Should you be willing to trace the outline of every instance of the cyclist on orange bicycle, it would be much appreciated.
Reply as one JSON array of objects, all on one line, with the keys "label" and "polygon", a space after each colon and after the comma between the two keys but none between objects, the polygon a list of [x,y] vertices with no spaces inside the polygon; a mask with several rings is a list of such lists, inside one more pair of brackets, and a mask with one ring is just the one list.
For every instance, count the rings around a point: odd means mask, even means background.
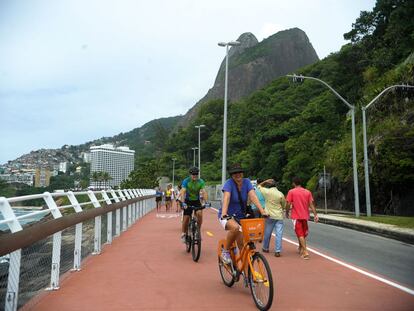
[{"label": "cyclist on orange bicycle", "polygon": [[242,168],[240,164],[234,164],[228,171],[231,177],[231,178],[227,180],[223,186],[223,197],[222,206],[219,210],[218,217],[223,228],[228,231],[226,239],[226,245],[221,255],[223,262],[228,264],[231,263],[231,257],[229,252],[229,248],[235,240],[240,250],[243,245],[243,237],[240,231],[240,226],[236,220],[232,217],[233,215],[239,219],[246,218],[247,200],[249,199],[259,210],[262,215],[268,216],[268,213],[264,210],[257,197],[251,182],[248,178],[243,178],[244,169]]},{"label": "cyclist on orange bicycle", "polygon": [[[182,228],[181,241],[186,244],[186,232],[187,232],[189,223],[193,210],[192,206],[197,207],[201,207],[202,205],[200,195],[200,191],[202,195],[202,199],[203,203],[207,203],[208,197],[207,193],[205,190],[205,184],[204,180],[198,177],[199,171],[198,167],[191,167],[189,170],[190,176],[184,179],[181,185],[182,187],[179,196],[180,201],[186,203],[182,204],[184,210],[183,215]],[[202,210],[197,210],[196,212],[197,222],[200,229],[202,224]]]}]

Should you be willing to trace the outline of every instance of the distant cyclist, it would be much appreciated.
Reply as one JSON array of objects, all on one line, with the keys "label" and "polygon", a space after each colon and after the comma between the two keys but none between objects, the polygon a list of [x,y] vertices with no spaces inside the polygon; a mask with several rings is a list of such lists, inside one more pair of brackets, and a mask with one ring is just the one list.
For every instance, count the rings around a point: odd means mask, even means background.
[{"label": "distant cyclist", "polygon": [[[186,238],[185,238],[189,223],[193,210],[194,209],[190,206],[201,207],[202,205],[200,194],[201,191],[203,200],[202,198],[203,203],[206,203],[208,199],[207,193],[205,190],[205,182],[198,177],[199,171],[198,167],[191,167],[189,170],[190,176],[184,179],[181,185],[182,187],[179,196],[180,201],[186,203],[182,205],[184,209],[183,216],[181,240],[184,244],[186,242]],[[198,210],[196,213],[197,220],[200,230],[202,223],[202,210]]]},{"label": "distant cyclist", "polygon": [[237,241],[238,247],[241,248],[243,244],[243,237],[240,231],[240,226],[233,217],[233,215],[240,219],[246,218],[246,210],[248,198],[256,206],[262,215],[268,215],[268,213],[264,210],[257,197],[251,181],[243,176],[244,170],[240,164],[234,164],[228,171],[231,177],[231,178],[227,180],[223,186],[223,197],[222,206],[219,210],[218,217],[223,228],[227,231],[226,247],[222,252],[222,258],[225,263],[231,263],[231,259],[229,251],[229,246],[231,246],[235,240]]}]

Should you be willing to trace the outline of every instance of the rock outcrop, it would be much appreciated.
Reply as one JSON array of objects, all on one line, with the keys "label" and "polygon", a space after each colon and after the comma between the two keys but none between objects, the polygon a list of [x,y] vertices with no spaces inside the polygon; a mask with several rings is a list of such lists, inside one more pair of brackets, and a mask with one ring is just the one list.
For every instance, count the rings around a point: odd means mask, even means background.
[{"label": "rock outcrop", "polygon": [[[287,30],[281,31],[259,42],[252,33],[244,33],[237,39],[242,45],[231,47],[229,51],[228,96],[228,101],[236,101],[265,86],[273,80],[319,60],[317,55],[305,32],[297,28],[293,28]],[[198,109],[203,103],[213,99],[219,99],[224,98],[225,58],[222,62],[213,86],[201,100],[187,112],[182,121],[182,125],[188,123],[196,114]]]}]

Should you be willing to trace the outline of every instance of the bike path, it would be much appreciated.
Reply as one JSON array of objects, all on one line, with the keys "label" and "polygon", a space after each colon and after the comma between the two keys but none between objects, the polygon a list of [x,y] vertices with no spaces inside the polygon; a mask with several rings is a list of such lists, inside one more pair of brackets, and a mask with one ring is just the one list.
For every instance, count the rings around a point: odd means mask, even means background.
[{"label": "bike path", "polygon": [[[151,212],[141,219],[109,245],[104,246],[101,254],[88,258],[84,263],[80,272],[68,272],[62,279],[59,290],[45,293],[24,310],[74,310],[117,310],[121,311],[138,310],[256,310],[250,291],[239,282],[229,289],[222,283],[218,269],[216,249],[218,240],[225,235],[217,220],[216,212],[212,209],[206,209],[204,213],[202,254],[198,263],[192,262],[191,254],[185,253],[185,246],[180,241],[180,218],[173,214]],[[414,296],[376,280],[344,267],[315,254],[311,254],[311,259],[307,261],[300,258],[294,245],[283,240],[283,253],[279,258],[266,254],[271,267],[275,284],[275,294],[272,310],[414,310]]]}]

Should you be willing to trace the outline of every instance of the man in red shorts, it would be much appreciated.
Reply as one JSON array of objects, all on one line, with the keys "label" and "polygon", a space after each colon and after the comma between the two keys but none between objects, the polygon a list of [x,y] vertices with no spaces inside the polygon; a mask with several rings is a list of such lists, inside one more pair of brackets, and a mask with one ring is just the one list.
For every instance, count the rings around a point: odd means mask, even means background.
[{"label": "man in red shorts", "polygon": [[318,218],[312,194],[309,190],[306,189],[301,186],[301,179],[297,177],[293,177],[293,189],[289,190],[286,198],[287,204],[287,210],[291,209],[291,218],[293,221],[295,232],[297,236],[299,244],[299,252],[303,259],[309,259],[309,254],[307,250],[306,243],[306,238],[308,234],[308,220],[310,215],[309,210],[310,206],[314,215],[314,221],[318,223]]}]

